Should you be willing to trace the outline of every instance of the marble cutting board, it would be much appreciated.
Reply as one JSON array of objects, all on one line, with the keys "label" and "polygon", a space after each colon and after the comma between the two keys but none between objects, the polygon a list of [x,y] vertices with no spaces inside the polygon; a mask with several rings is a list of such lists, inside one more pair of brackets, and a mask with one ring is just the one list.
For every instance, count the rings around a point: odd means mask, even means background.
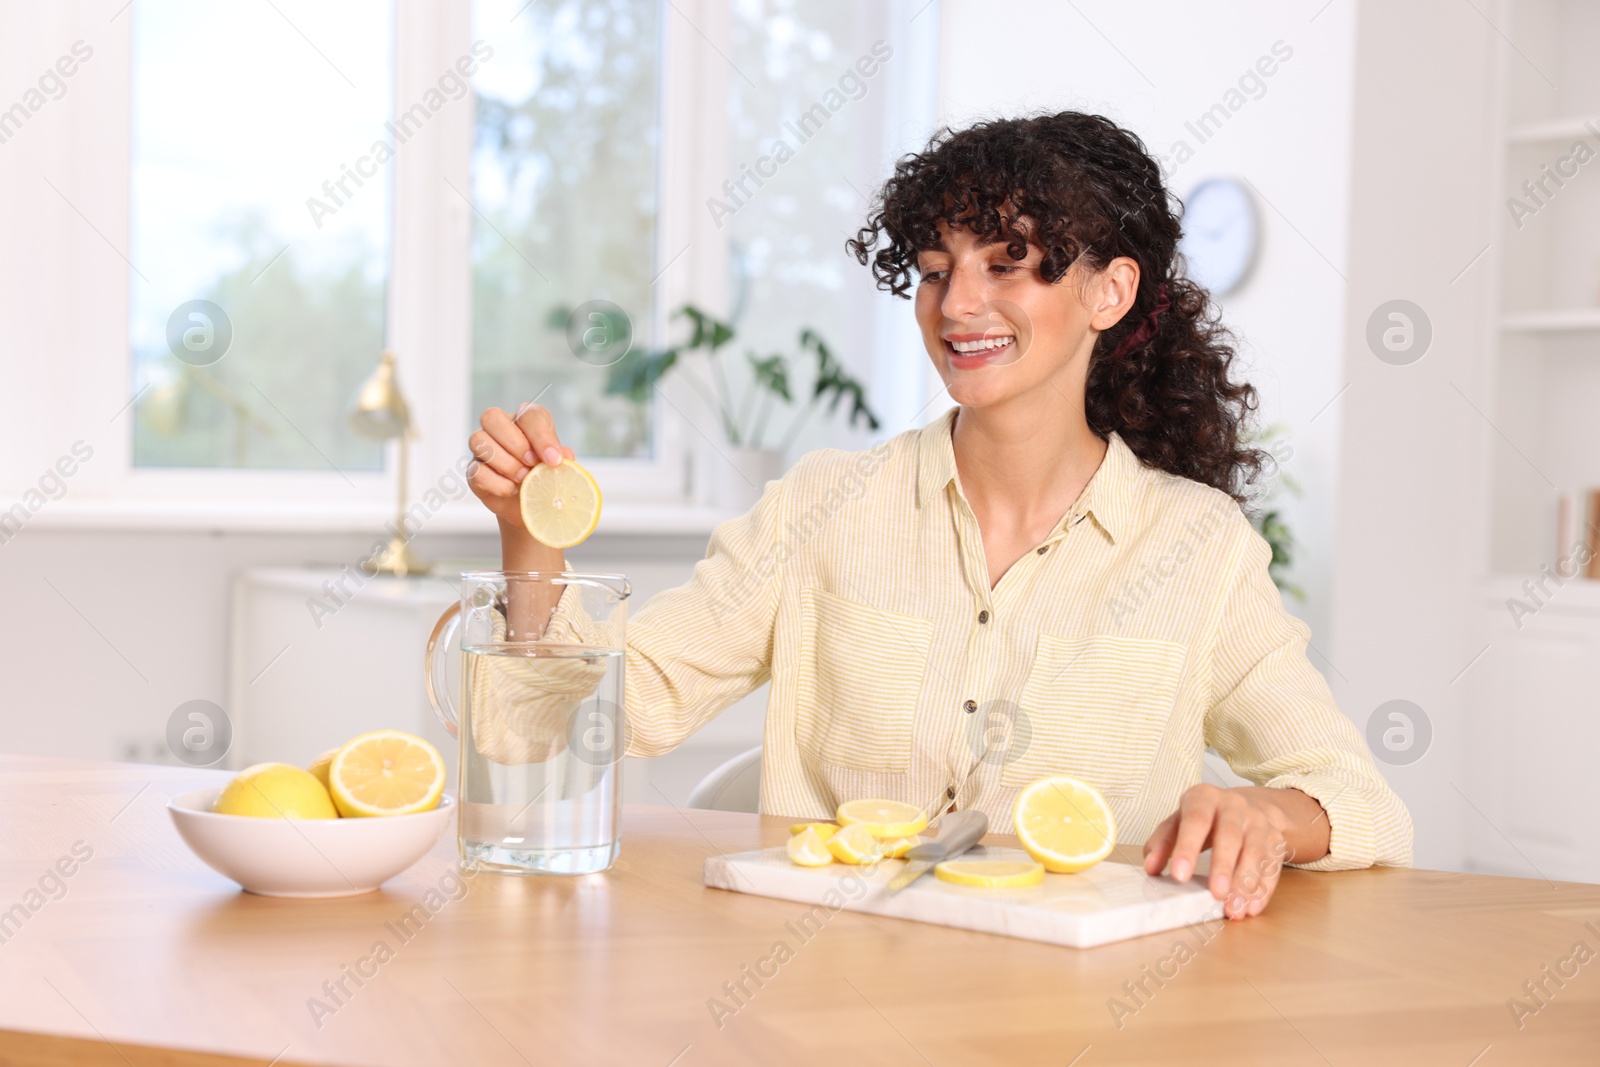
[{"label": "marble cutting board", "polygon": [[[1222,917],[1222,902],[1213,899],[1202,883],[1181,884],[1164,875],[1151,878],[1138,867],[1107,861],[1076,875],[1046,874],[1044,885],[994,890],[938,882],[931,871],[893,898],[884,891],[889,880],[905,865],[903,860],[885,860],[867,877],[865,868],[834,863],[817,869],[793,865],[783,847],[709,857],[704,863],[704,883],[711,887],[819,905],[830,911],[847,910],[930,923],[1079,948],[1095,946]],[[964,858],[1028,860],[1020,849],[977,846]]]}]

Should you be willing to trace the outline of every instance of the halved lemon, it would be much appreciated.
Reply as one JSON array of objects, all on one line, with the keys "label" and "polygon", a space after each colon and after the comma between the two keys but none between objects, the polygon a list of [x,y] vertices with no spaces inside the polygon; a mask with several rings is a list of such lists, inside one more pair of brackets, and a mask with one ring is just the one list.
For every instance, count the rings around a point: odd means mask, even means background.
[{"label": "halved lemon", "polygon": [[787,852],[791,861],[801,866],[814,867],[831,864],[834,858],[825,840],[813,826],[807,826],[800,832],[792,836],[787,843]]},{"label": "halved lemon", "polygon": [[909,837],[926,828],[928,821],[923,811],[914,805],[898,801],[878,799],[858,799],[844,802],[837,809],[837,820],[842,826],[861,825],[868,827],[873,836],[886,839]]},{"label": "halved lemon", "polygon": [[791,835],[798,835],[809,829],[814,829],[824,841],[832,837],[839,829],[838,824],[825,822],[793,823],[789,828]]},{"label": "halved lemon", "polygon": [[1017,798],[1013,813],[1016,833],[1030,856],[1052,872],[1071,873],[1087,869],[1107,857],[1115,842],[1114,818],[1104,798],[1094,787],[1071,777],[1058,776],[1039,780],[1026,787]]},{"label": "halved lemon", "polygon": [[987,888],[1005,888],[1038,885],[1044,881],[1045,869],[1042,864],[1017,861],[955,859],[942,862],[935,866],[934,873],[937,879],[955,884]]},{"label": "halved lemon", "polygon": [[341,815],[348,817],[401,815],[434,809],[438,805],[446,777],[445,763],[436,748],[419,737],[397,730],[381,730],[359,735],[345,744],[334,757],[329,767],[330,793]]},{"label": "halved lemon", "polygon": [[560,549],[570,548],[584,541],[596,529],[601,513],[602,495],[596,480],[574,460],[565,460],[555,467],[540,463],[534,466],[525,477],[520,488],[520,506],[523,523],[532,536],[545,545]]}]

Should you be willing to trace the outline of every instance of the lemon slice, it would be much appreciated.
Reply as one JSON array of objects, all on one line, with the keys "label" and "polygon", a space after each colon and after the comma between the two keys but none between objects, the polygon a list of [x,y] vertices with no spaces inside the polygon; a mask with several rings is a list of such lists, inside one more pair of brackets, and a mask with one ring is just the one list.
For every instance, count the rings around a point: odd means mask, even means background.
[{"label": "lemon slice", "polygon": [[1017,861],[956,860],[943,861],[935,866],[934,873],[937,879],[954,884],[987,888],[1006,888],[1039,885],[1044,881],[1045,869],[1042,864]]},{"label": "lemon slice", "polygon": [[308,772],[318,779],[326,790],[329,786],[328,769],[333,759],[337,754],[341,746],[336,746],[320,754],[307,768]]},{"label": "lemon slice", "polygon": [[843,826],[866,825],[874,836],[887,839],[909,837],[926,828],[928,820],[922,810],[911,804],[891,800],[875,799],[858,799],[844,802],[837,809],[837,820]]},{"label": "lemon slice", "polygon": [[844,827],[826,841],[826,847],[838,861],[848,864],[860,864],[874,862],[884,857],[883,844],[864,823]]},{"label": "lemon slice", "polygon": [[799,833],[791,836],[787,844],[787,852],[791,861],[801,866],[814,867],[828,865],[833,862],[833,857],[824,839],[814,827],[807,826]]},{"label": "lemon slice", "polygon": [[260,763],[247,768],[238,773],[221,792],[213,806],[213,812],[229,815],[272,818],[310,819],[337,818],[339,814],[323,785],[308,771],[284,763]]},{"label": "lemon slice", "polygon": [[574,460],[565,460],[555,468],[543,463],[536,464],[524,478],[520,490],[520,504],[523,523],[533,537],[547,546],[560,549],[570,548],[584,541],[597,527],[602,507],[601,491],[594,478]]},{"label": "lemon slice", "polygon": [[1059,776],[1039,780],[1026,787],[1017,798],[1013,813],[1016,833],[1030,856],[1051,872],[1072,873],[1086,869],[1103,860],[1110,852],[1115,841],[1115,826],[1112,813],[1102,795],[1090,785],[1070,777]]},{"label": "lemon slice", "polygon": [[385,816],[407,814],[434,809],[438,805],[446,776],[445,762],[433,745],[418,737],[397,730],[381,730],[360,735],[348,742],[338,751],[329,768],[330,791],[340,813],[345,816]]},{"label": "lemon slice", "polygon": [[840,828],[836,823],[820,822],[812,822],[810,823],[800,823],[792,824],[789,828],[791,835],[798,835],[809,829],[814,829],[823,841],[829,840]]}]

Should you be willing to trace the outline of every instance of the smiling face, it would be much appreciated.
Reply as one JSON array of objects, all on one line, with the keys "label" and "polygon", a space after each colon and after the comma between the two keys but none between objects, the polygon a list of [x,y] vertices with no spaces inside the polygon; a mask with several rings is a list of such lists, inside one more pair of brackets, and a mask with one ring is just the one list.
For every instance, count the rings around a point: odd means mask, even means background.
[{"label": "smiling face", "polygon": [[[962,227],[951,228],[941,220],[937,245],[918,251],[919,284],[915,296],[915,313],[926,347],[953,400],[965,407],[987,408],[1026,396],[1046,397],[1046,390],[1083,408],[1084,384],[1095,337],[1118,321],[1132,304],[1139,270],[1133,260],[1119,256],[1102,271],[1091,271],[1079,260],[1054,284],[1040,276],[1041,248],[1029,243],[1024,260],[1011,259],[1004,238],[980,238]],[[1016,227],[1026,234],[1029,221],[1023,218]]]}]

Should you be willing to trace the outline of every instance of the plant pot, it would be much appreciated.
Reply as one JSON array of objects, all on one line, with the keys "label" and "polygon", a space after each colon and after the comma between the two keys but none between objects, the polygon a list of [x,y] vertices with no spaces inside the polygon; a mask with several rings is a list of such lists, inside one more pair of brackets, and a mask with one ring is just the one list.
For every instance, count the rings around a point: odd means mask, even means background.
[{"label": "plant pot", "polygon": [[715,507],[745,513],[759,500],[767,482],[781,477],[786,469],[785,454],[777,450],[724,446],[712,460],[711,483],[712,503]]}]

